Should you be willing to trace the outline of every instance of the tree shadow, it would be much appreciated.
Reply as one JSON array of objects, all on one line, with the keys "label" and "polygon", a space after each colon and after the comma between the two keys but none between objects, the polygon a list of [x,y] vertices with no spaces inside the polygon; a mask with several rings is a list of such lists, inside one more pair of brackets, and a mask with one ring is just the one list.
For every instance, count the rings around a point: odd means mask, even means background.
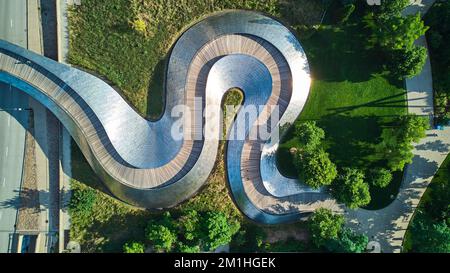
[{"label": "tree shadow", "polygon": [[[43,190],[29,189],[24,189],[18,190],[14,190],[15,196],[0,202],[0,208],[26,209],[33,209],[35,213],[43,210],[52,208],[53,207],[50,203],[52,199],[51,193]],[[59,192],[59,201],[64,200],[70,197],[70,192],[65,190]]]},{"label": "tree shadow", "polygon": [[443,153],[448,153],[449,151],[449,147],[450,145],[442,142],[441,140],[436,140],[436,141],[424,143],[425,144],[417,145],[415,148],[418,150],[426,150],[435,151]]},{"label": "tree shadow", "polygon": [[164,80],[165,82],[166,64],[166,58],[159,61],[156,65],[154,70],[148,87],[147,106],[147,117],[151,120],[155,120],[159,119],[162,115],[164,111],[165,99],[165,85]]},{"label": "tree shadow", "polygon": [[326,131],[326,142],[327,150],[330,154],[330,158],[339,166],[342,167],[350,166],[355,167],[367,168],[371,165],[371,161],[367,159],[375,153],[374,146],[378,143],[381,132],[380,124],[382,124],[382,120],[378,117],[374,116],[360,116],[354,117],[346,115],[329,115],[318,120],[318,125]]}]

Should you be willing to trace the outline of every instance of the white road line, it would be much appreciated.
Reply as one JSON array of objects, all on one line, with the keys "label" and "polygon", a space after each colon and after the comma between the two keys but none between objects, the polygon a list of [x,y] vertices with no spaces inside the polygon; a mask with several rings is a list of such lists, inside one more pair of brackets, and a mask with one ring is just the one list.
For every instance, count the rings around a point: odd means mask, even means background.
[{"label": "white road line", "polygon": [[10,27],[13,28],[13,20],[11,18],[10,23]]},{"label": "white road line", "polygon": [[1,210],[0,213],[0,220],[1,220],[3,212]]},{"label": "white road line", "polygon": [[5,158],[9,156],[8,155],[9,148],[7,145],[5,152]]},{"label": "white road line", "polygon": [[10,127],[11,115],[8,115],[8,127]]},{"label": "white road line", "polygon": [[5,177],[3,178],[2,187],[5,187],[6,183],[6,178]]}]

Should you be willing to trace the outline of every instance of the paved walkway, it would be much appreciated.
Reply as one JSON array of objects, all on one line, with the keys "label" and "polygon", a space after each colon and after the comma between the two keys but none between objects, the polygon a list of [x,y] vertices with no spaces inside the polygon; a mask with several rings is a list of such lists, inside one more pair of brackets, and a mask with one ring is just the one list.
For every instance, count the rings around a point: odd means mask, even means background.
[{"label": "paved walkway", "polygon": [[[437,170],[450,151],[450,128],[446,128],[444,131],[432,130],[427,131],[427,136],[415,145],[413,152],[414,156],[412,163],[406,167],[403,181],[397,198],[387,207],[381,210],[371,211],[360,209],[352,211],[347,211],[348,226],[368,235],[370,240],[380,243],[382,252],[400,252],[402,248],[402,244],[405,233],[413,214],[419,203],[422,196]],[[433,110],[433,93],[431,67],[429,59],[428,59],[421,74],[413,78],[406,81],[409,113],[429,116],[431,122]],[[423,14],[427,11],[434,1],[425,0],[427,1],[414,1],[415,3],[404,12],[410,14],[419,11]],[[416,43],[421,45],[426,46],[426,41],[425,37],[421,37]]]}]

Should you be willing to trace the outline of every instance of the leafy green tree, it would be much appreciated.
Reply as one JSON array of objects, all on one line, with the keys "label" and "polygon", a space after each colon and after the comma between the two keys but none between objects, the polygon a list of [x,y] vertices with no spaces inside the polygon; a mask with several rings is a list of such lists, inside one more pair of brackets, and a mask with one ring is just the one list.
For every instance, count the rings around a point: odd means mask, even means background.
[{"label": "leafy green tree", "polygon": [[383,188],[389,185],[392,180],[392,174],[389,170],[382,168],[374,168],[370,173],[370,184],[376,187]]},{"label": "leafy green tree", "polygon": [[159,252],[167,251],[171,250],[178,239],[177,234],[177,228],[174,221],[169,212],[165,212],[160,219],[155,220],[151,220],[148,224],[145,231],[146,237],[151,243],[155,250]]},{"label": "leafy green tree", "polygon": [[313,214],[308,221],[308,226],[311,233],[313,243],[318,247],[322,246],[329,240],[338,238],[338,235],[342,228],[344,221],[344,217],[341,215],[334,214],[331,210],[323,208],[318,208]]},{"label": "leafy green tree", "polygon": [[367,25],[371,30],[372,33],[369,40],[373,45],[378,45],[382,48],[389,51],[393,50],[408,49],[412,48],[415,40],[424,35],[428,28],[422,20],[420,14],[405,16],[398,14],[390,16],[377,16],[372,13],[365,17],[365,21]]},{"label": "leafy green tree", "polygon": [[294,161],[294,165],[298,171],[300,180],[304,181],[307,185],[311,187],[316,189],[322,186],[330,185],[337,176],[337,172],[335,164],[332,163],[327,153],[321,149],[316,149],[316,150],[305,152],[307,153],[298,153],[295,157]]},{"label": "leafy green tree", "polygon": [[310,151],[315,149],[320,146],[321,143],[325,136],[324,130],[317,126],[315,121],[306,121],[308,122],[296,123],[295,126],[295,134],[299,140],[302,149]]},{"label": "leafy green tree", "polygon": [[424,65],[426,61],[427,55],[427,51],[425,47],[419,46],[414,46],[416,47],[398,49],[391,52],[391,58],[389,61],[389,68],[396,77],[401,78],[409,78],[413,77],[417,75],[421,72]]},{"label": "leafy green tree", "polygon": [[213,250],[220,246],[230,243],[234,234],[238,232],[240,228],[240,224],[236,221],[232,221],[225,216],[222,212],[208,212],[205,217],[203,221],[202,226],[204,236],[204,240],[206,244],[206,248],[209,250]]},{"label": "leafy green tree", "polygon": [[430,126],[429,118],[415,115],[407,115],[399,117],[398,123],[400,124],[398,127],[399,133],[403,138],[406,142],[418,142],[426,136],[426,131]]},{"label": "leafy green tree", "polygon": [[326,242],[325,246],[328,250],[332,252],[343,253],[360,253],[364,252],[367,246],[369,240],[367,236],[362,234],[358,234],[348,228],[342,228],[338,236],[338,238],[330,240]]},{"label": "leafy green tree", "polygon": [[159,224],[150,224],[147,228],[146,232],[147,238],[152,244],[152,245],[156,251],[161,252],[165,251],[167,252],[171,250],[174,244],[177,240],[177,236],[175,232],[167,227],[163,225]]},{"label": "leafy green tree", "polygon": [[364,173],[360,170],[352,168],[343,168],[342,172],[335,181],[333,189],[333,193],[335,197],[339,202],[343,203],[350,208],[353,209],[364,206],[370,203],[371,199],[369,190],[369,186],[364,180]]},{"label": "leafy green tree", "polygon": [[194,210],[189,210],[183,215],[178,219],[179,229],[180,227],[180,233],[183,234],[185,239],[191,241],[200,238],[200,219],[201,221],[200,216],[198,212]]},{"label": "leafy green tree", "polygon": [[179,242],[177,248],[178,252],[185,253],[199,253],[200,251],[200,246],[198,245],[190,245],[184,244],[181,242]]},{"label": "leafy green tree", "polygon": [[388,15],[399,14],[410,4],[410,0],[385,0],[387,1],[383,1],[382,5],[380,5],[381,11],[381,15]]},{"label": "leafy green tree", "polygon": [[387,159],[387,164],[390,169],[394,171],[403,169],[406,164],[411,163],[413,156],[412,150],[413,148],[412,143],[417,142],[426,135],[426,131],[429,127],[429,120],[426,118],[413,115],[399,117],[395,122],[394,127],[383,129],[381,136],[382,141],[376,147],[377,152]]},{"label": "leafy green tree", "polygon": [[412,231],[413,251],[417,252],[440,253],[450,253],[450,228],[445,221],[435,222],[431,219],[419,211],[416,215],[412,225]]},{"label": "leafy green tree", "polygon": [[145,246],[143,243],[134,241],[130,241],[130,242],[125,243],[123,247],[123,252],[126,253],[144,253],[145,251]]}]

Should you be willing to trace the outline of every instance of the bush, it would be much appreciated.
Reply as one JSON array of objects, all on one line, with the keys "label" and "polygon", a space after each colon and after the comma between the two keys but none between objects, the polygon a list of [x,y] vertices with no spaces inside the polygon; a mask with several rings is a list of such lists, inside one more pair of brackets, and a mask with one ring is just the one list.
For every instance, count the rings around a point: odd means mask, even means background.
[{"label": "bush", "polygon": [[369,186],[364,180],[364,173],[357,169],[347,168],[343,168],[342,174],[339,175],[335,182],[333,186],[333,195],[339,202],[343,203],[350,208],[353,209],[364,206],[370,203],[371,199],[369,191]]},{"label": "bush", "polygon": [[82,217],[87,217],[91,212],[93,207],[96,200],[96,192],[94,189],[86,187],[87,188],[78,188],[73,190],[69,205],[69,210],[71,210],[71,214],[75,213]]},{"label": "bush", "polygon": [[146,34],[147,29],[146,22],[144,20],[140,19],[134,19],[131,24],[133,29],[139,33],[142,34]]},{"label": "bush", "polygon": [[331,210],[323,208],[319,208],[313,214],[308,221],[309,230],[310,230],[313,242],[317,247],[323,246],[328,240],[337,238],[340,231],[344,222],[344,216],[340,215],[333,214]]},{"label": "bush", "polygon": [[370,184],[376,187],[383,188],[389,185],[392,180],[392,174],[389,170],[382,168],[376,168],[371,171],[370,176]]},{"label": "bush", "polygon": [[143,243],[139,242],[132,241],[124,244],[123,248],[123,252],[126,253],[144,253],[145,251],[145,246]]},{"label": "bush", "polygon": [[316,149],[318,150],[309,151],[305,153],[298,153],[295,157],[294,164],[299,174],[299,179],[309,186],[315,189],[326,185],[330,185],[337,176],[337,172],[335,164],[333,164],[329,158],[329,155],[321,149]]}]

